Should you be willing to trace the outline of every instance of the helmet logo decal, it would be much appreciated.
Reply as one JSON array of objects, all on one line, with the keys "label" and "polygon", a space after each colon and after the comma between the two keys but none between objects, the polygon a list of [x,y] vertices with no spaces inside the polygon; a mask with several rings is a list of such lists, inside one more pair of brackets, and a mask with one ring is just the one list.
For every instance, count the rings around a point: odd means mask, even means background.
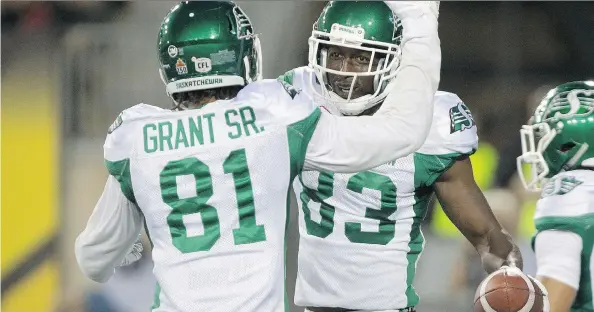
[{"label": "helmet logo decal", "polygon": [[353,27],[337,24],[339,23],[334,23],[331,28],[330,37],[340,39],[350,39],[358,41],[364,39],[365,34],[365,30],[360,27]]},{"label": "helmet logo decal", "polygon": [[178,48],[176,46],[172,45],[171,44],[168,48],[168,54],[171,58],[175,58],[178,54]]},{"label": "helmet logo decal", "polygon": [[188,70],[186,65],[184,61],[180,58],[179,57],[175,65],[176,69],[176,70],[179,75],[186,74],[188,73]]},{"label": "helmet logo decal", "polygon": [[460,102],[455,106],[451,108],[449,112],[450,118],[450,133],[461,131],[472,128],[475,124],[474,120],[470,111],[464,103]]},{"label": "helmet logo decal", "polygon": [[398,39],[401,35],[398,30],[399,27],[398,27],[401,23],[401,22],[396,16],[393,11],[392,14],[392,18],[394,22],[394,27],[392,36],[392,40],[394,40]]},{"label": "helmet logo decal", "polygon": [[118,128],[123,122],[123,117],[122,119],[123,112],[119,114],[114,122],[112,123],[108,129],[108,134],[110,134]]},{"label": "helmet logo decal", "polygon": [[191,59],[194,64],[196,73],[197,72],[203,73],[210,72],[212,69],[212,64],[210,59],[208,58],[200,58],[192,57]]},{"label": "helmet logo decal", "polygon": [[543,192],[542,190],[541,198],[542,198],[554,195],[562,195],[566,194],[570,192],[578,186],[582,184],[583,182],[577,179],[573,176],[566,176],[562,177],[557,177],[553,178],[546,183],[543,187]]}]

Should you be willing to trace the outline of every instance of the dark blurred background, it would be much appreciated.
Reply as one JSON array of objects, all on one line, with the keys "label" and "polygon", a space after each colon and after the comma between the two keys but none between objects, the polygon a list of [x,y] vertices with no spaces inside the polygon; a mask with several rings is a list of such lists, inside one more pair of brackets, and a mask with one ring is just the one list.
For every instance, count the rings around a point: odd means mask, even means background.
[{"label": "dark blurred background", "polygon": [[[1,1],[2,197],[2,310],[6,312],[124,312],[147,311],[151,304],[154,283],[150,253],[134,266],[120,270],[108,284],[94,284],[81,275],[73,255],[73,241],[82,230],[108,175],[103,168],[102,146],[107,128],[121,110],[141,102],[166,107],[172,105],[157,74],[156,41],[160,21],[176,2],[75,1]],[[476,178],[501,222],[516,236],[524,252],[526,272],[534,274],[534,261],[528,243],[533,230],[532,217],[536,196],[523,191],[517,179],[515,161],[520,152],[519,129],[542,96],[554,85],[571,80],[581,80],[594,77],[594,2],[442,2],[440,10],[440,35],[443,53],[441,90],[457,93],[471,109],[478,125],[481,144],[472,157]],[[469,312],[474,289],[483,276],[476,256],[437,206],[432,207],[424,227],[428,247],[420,261],[416,284],[422,299],[418,311]],[[239,1],[262,39],[265,78],[273,78],[292,68],[307,64],[307,39],[314,21],[325,2],[279,1]],[[289,290],[294,286],[297,230],[291,228],[287,268]]]}]

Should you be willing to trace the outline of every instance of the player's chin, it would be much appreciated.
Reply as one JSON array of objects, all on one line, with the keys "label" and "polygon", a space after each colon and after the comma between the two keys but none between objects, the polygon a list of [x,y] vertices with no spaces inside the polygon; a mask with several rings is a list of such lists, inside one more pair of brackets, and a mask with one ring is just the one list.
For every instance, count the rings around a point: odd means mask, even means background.
[{"label": "player's chin", "polygon": [[[355,87],[352,92],[351,95],[350,100],[354,100],[363,96],[366,94],[360,87]],[[350,90],[345,90],[337,87],[335,88],[334,89],[334,93],[335,93],[340,97],[346,100],[347,99],[349,98],[349,94]]]}]

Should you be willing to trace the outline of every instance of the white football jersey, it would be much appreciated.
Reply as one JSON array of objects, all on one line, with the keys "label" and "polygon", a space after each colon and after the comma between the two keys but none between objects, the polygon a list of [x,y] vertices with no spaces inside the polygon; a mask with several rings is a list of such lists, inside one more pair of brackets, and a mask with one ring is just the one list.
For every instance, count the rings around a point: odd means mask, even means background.
[{"label": "white football jersey", "polygon": [[313,131],[320,110],[304,98],[301,103],[293,103],[293,90],[277,81],[273,81],[251,84],[243,89],[235,99],[207,105],[197,110],[171,111],[148,105],[140,104],[124,111],[112,126],[104,147],[106,164],[111,175],[117,178],[125,195],[141,209],[153,247],[154,273],[158,282],[153,311],[285,311],[284,260],[285,233],[290,183],[304,161],[304,149]]},{"label": "white football jersey", "polygon": [[[381,310],[398,309],[416,305],[419,299],[413,286],[417,262],[424,246],[424,240],[420,226],[427,210],[428,202],[433,192],[432,185],[460,156],[472,154],[477,149],[478,141],[475,123],[468,108],[455,94],[438,91],[434,99],[434,117],[429,135],[423,146],[415,153],[366,171],[353,174],[307,171],[300,174],[293,184],[300,208],[299,230],[300,238],[295,304],[302,306],[335,307],[366,310]],[[313,76],[307,68],[298,68],[280,77],[313,97],[311,88],[320,86],[312,82]],[[319,99],[317,104],[336,114],[336,109]]]},{"label": "white football jersey", "polygon": [[75,253],[79,266],[85,275],[97,282],[107,281],[129,252],[145,221],[153,243],[154,273],[159,284],[155,307],[156,311],[284,311],[284,237],[290,185],[297,173],[306,170],[352,172],[366,170],[415,151],[425,134],[411,133],[414,126],[428,124],[425,116],[406,107],[404,103],[430,106],[422,101],[433,89],[420,82],[417,89],[408,88],[406,96],[398,96],[400,90],[394,86],[395,94],[376,115],[357,118],[335,116],[319,109],[308,95],[279,80],[265,80],[252,83],[242,89],[235,99],[215,102],[194,110],[172,111],[141,104],[124,111],[110,127],[104,147],[105,160],[110,176],[85,228],[75,241]]},{"label": "white football jersey", "polygon": [[[547,182],[543,187],[541,198],[538,200],[534,220],[537,231],[536,236],[545,231],[556,230],[574,233],[580,236],[582,244],[580,259],[575,260],[580,263],[580,273],[577,294],[570,311],[594,311],[594,290],[592,282],[594,278],[594,259],[593,255],[594,241],[594,170],[574,170],[558,174]],[[548,256],[536,253],[537,258]],[[554,249],[549,251],[555,253]]]}]

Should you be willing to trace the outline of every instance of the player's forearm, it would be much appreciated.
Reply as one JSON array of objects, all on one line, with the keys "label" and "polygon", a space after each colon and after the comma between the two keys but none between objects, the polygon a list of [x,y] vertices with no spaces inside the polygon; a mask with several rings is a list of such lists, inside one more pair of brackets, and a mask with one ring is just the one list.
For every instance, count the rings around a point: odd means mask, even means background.
[{"label": "player's forearm", "polygon": [[116,266],[116,263],[111,261],[106,261],[99,249],[94,246],[85,236],[79,236],[75,242],[75,254],[79,267],[85,276],[94,281],[100,283],[107,282],[112,275]]},{"label": "player's forearm", "polygon": [[96,205],[86,227],[77,238],[75,242],[75,255],[81,271],[89,278],[97,282],[106,282],[113,274],[114,270],[123,260],[136,240],[142,228],[143,220],[142,215],[133,204],[122,194],[119,183],[111,175],[107,182],[103,193]]},{"label": "player's forearm", "polygon": [[389,93],[382,106],[375,115],[385,115],[393,119],[391,131],[394,137],[394,144],[399,144],[404,155],[414,152],[422,145],[428,134],[433,115],[433,98],[438,88],[440,79],[441,57],[440,41],[437,30],[437,19],[428,13],[420,17],[408,18],[403,20],[403,32],[402,59],[398,74],[388,88],[391,88]]},{"label": "player's forearm", "polygon": [[568,285],[565,284],[552,278],[538,276],[538,280],[542,283],[546,290],[547,290],[550,307],[550,312],[569,312],[570,310],[576,295],[576,290]]},{"label": "player's forearm", "polygon": [[495,217],[486,199],[474,180],[470,159],[466,158],[457,161],[454,165],[439,178],[434,187],[438,198],[447,216],[475,248],[481,257],[485,270],[489,272],[495,271],[503,265],[515,265],[522,269],[522,262],[521,255],[511,236],[503,229]]}]

